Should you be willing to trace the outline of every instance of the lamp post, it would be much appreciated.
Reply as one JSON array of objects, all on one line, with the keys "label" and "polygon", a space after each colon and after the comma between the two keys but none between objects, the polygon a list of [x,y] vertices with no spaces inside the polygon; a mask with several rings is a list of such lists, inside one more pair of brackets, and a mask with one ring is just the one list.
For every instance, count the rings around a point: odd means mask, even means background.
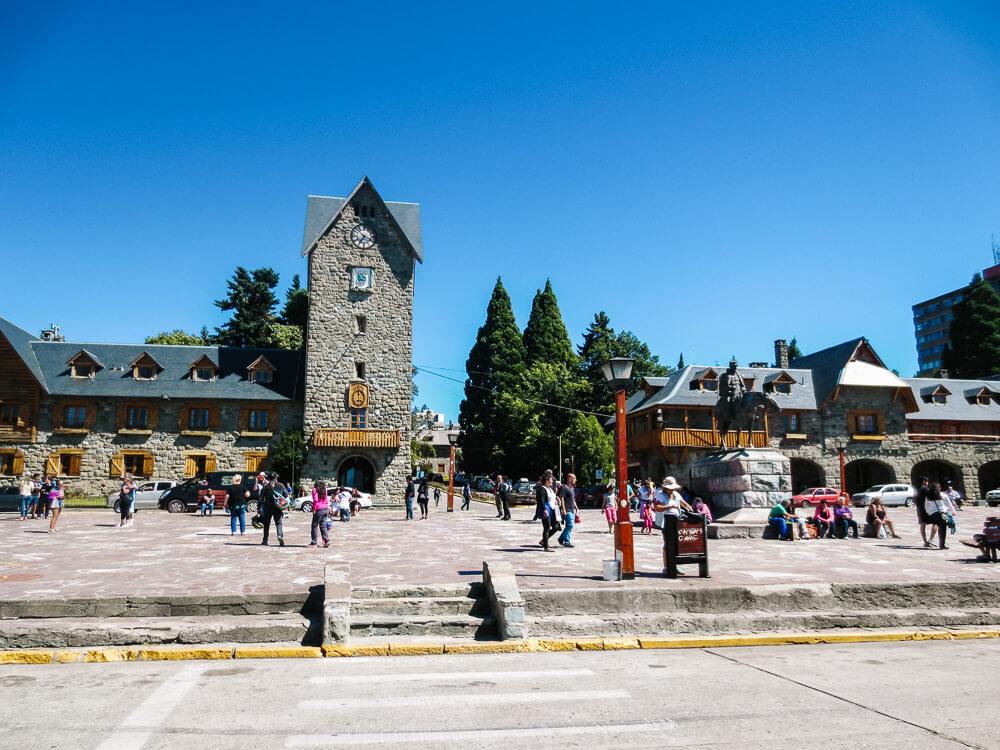
[{"label": "lamp post", "polygon": [[450,444],[449,473],[449,479],[447,503],[447,512],[453,512],[454,496],[455,451],[455,446],[458,438],[458,434],[454,432],[449,432],[447,436]]},{"label": "lamp post", "polygon": [[615,390],[616,400],[616,454],[617,494],[618,501],[617,518],[614,530],[614,541],[616,553],[621,553],[621,571],[622,579],[635,579],[633,544],[633,530],[629,515],[627,481],[626,406],[625,389],[631,381],[634,360],[622,357],[613,357],[601,367],[602,372],[611,387]]},{"label": "lamp post", "polygon": [[847,441],[843,439],[839,439],[836,444],[839,452],[840,476],[840,489],[842,495],[846,494],[845,461],[845,450],[847,443]]}]

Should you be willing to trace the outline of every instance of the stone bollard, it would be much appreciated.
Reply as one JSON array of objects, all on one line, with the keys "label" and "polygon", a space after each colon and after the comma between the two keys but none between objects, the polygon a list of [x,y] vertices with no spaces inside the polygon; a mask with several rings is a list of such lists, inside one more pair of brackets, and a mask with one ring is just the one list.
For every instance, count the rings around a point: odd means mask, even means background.
[{"label": "stone bollard", "polygon": [[496,619],[499,638],[502,640],[526,638],[525,612],[524,603],[521,597],[512,565],[505,561],[483,562],[483,581],[492,610]]},{"label": "stone bollard", "polygon": [[350,630],[350,608],[351,598],[350,567],[348,562],[326,562],[324,573],[325,589],[323,612],[323,632],[322,641],[323,645],[347,642]]}]

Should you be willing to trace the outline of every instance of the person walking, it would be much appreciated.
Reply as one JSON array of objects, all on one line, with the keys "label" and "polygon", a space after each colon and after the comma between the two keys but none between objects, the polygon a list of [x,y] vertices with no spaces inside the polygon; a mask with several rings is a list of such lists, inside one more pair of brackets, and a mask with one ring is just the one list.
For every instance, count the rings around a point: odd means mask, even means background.
[{"label": "person walking", "polygon": [[38,502],[41,484],[40,475],[36,473],[32,476],[31,485],[31,496],[29,502],[29,519],[35,519],[37,515]]},{"label": "person walking", "polygon": [[608,484],[603,495],[603,509],[608,525],[608,533],[611,533],[617,520],[617,505],[614,488],[613,484]]},{"label": "person walking", "polygon": [[413,520],[413,507],[414,497],[416,493],[416,487],[412,475],[407,475],[406,480],[406,488],[404,497],[405,505],[405,520]]},{"label": "person walking", "polygon": [[439,505],[441,494],[440,487],[435,486],[433,494],[434,498],[435,506],[436,509]]},{"label": "person walking", "polygon": [[119,492],[120,521],[119,528],[134,525],[133,517],[134,513],[134,496],[137,486],[130,472],[126,472],[123,479]]},{"label": "person walking", "polygon": [[502,476],[498,474],[496,480],[497,494],[499,498],[500,506],[502,513],[501,520],[511,520],[510,506],[511,498],[511,486]]},{"label": "person walking", "polygon": [[553,514],[552,509],[557,501],[555,493],[552,487],[554,476],[550,469],[545,471],[536,487],[536,503],[542,523],[542,534],[540,545],[546,553],[554,551],[549,545],[549,539],[555,532],[552,527]]},{"label": "person walking", "polygon": [[572,532],[576,522],[578,512],[578,508],[575,497],[576,474],[569,473],[566,477],[566,481],[559,489],[557,495],[565,521],[565,526],[557,540],[563,547],[574,547],[571,541]]},{"label": "person walking", "polygon": [[36,517],[41,517],[48,520],[49,512],[50,494],[53,487],[52,478],[51,474],[46,474],[44,479],[40,485],[39,494],[38,508],[36,513]]},{"label": "person walking", "polygon": [[930,494],[930,485],[928,477],[922,476],[919,480],[919,484],[914,501],[920,528],[921,537],[925,547],[933,547],[932,542],[928,540],[927,528],[929,524],[926,509],[926,504]]},{"label": "person walking", "polygon": [[497,518],[502,519],[504,514],[500,492],[500,486],[502,483],[502,476],[498,475],[493,487],[494,500],[497,511]]},{"label": "person walking", "polygon": [[224,506],[230,516],[231,535],[235,535],[238,520],[241,536],[245,535],[245,513],[247,500],[250,496],[250,490],[242,485],[242,474],[235,474],[224,501]]},{"label": "person walking", "polygon": [[28,474],[24,474],[19,485],[19,501],[20,521],[28,520],[29,510],[31,506],[33,483]]},{"label": "person walking", "polygon": [[329,533],[328,529],[329,509],[329,500],[325,481],[317,480],[312,491],[313,503],[312,507],[311,540],[308,548],[317,548],[317,530],[319,530],[325,548],[329,546]]},{"label": "person walking", "polygon": [[284,547],[283,528],[283,513],[288,501],[287,494],[284,487],[278,480],[278,475],[274,472],[268,472],[267,477],[267,482],[261,490],[261,511],[263,526],[263,537],[260,545],[269,546],[269,533],[272,520],[274,521],[279,547]]},{"label": "person walking", "polygon": [[470,510],[471,500],[472,498],[470,485],[466,484],[463,488],[463,503],[460,510]]},{"label": "person walking", "polygon": [[64,492],[61,481],[57,478],[52,478],[53,486],[50,492],[50,509],[52,516],[49,529],[49,533],[56,533],[56,524],[60,515],[64,500]]},{"label": "person walking", "polygon": [[428,518],[429,490],[427,477],[425,476],[421,478],[417,494],[417,499],[421,514],[421,520],[425,520]]},{"label": "person walking", "polygon": [[[947,505],[942,496],[940,485],[934,483],[929,484],[925,508],[928,526],[937,526],[938,548],[942,550],[948,549],[945,543],[947,532],[948,522],[946,518],[947,510]],[[925,546],[931,547],[931,543],[925,542]]]}]

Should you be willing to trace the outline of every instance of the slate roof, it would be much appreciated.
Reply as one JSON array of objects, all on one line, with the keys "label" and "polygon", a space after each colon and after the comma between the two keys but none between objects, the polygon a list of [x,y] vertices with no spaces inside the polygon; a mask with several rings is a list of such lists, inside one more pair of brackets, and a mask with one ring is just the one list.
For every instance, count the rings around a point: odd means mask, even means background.
[{"label": "slate roof", "polygon": [[[1000,406],[995,399],[988,406],[968,401],[985,388],[995,393],[995,381],[924,378],[903,379],[915,393],[919,393],[921,397],[917,398],[918,412],[906,414],[908,420],[980,422],[1000,422]],[[950,392],[944,405],[925,401],[923,397],[932,394],[940,386]]]},{"label": "slate roof", "polygon": [[[48,342],[33,336],[0,317],[0,329],[47,393],[60,396],[141,398],[228,399],[271,401],[302,400],[304,391],[304,350],[248,349],[221,347],[136,344],[105,344],[70,342]],[[82,349],[105,366],[91,378],[71,378],[67,361]],[[152,380],[134,380],[128,364],[147,351],[164,369]],[[275,367],[276,375],[272,384],[249,382],[247,366],[264,354]],[[203,356],[209,356],[220,368],[215,381],[193,381],[190,376],[190,365]]]},{"label": "slate roof", "polygon": [[823,403],[833,392],[837,387],[841,370],[843,369],[860,344],[867,339],[860,337],[796,359],[789,363],[792,369],[803,369],[812,371],[815,388],[815,395],[817,403]]},{"label": "slate roof", "polygon": [[[374,189],[367,177],[364,177],[347,198],[308,195],[306,219],[302,247],[302,256],[307,255],[320,237],[326,230],[334,219],[362,185],[366,183]],[[412,247],[414,255],[419,262],[423,262],[419,203],[414,203],[382,201]]]}]

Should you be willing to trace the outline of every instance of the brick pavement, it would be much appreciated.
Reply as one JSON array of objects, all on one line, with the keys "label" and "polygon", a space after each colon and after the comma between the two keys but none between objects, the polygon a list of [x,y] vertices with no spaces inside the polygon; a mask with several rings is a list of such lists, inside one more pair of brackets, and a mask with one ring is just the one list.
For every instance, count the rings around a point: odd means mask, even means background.
[{"label": "brick pavement", "polygon": [[172,515],[161,511],[139,512],[135,529],[117,529],[117,517],[111,510],[65,510],[57,534],[45,534],[46,521],[19,521],[15,514],[0,515],[0,599],[51,599],[127,596],[257,594],[301,591],[322,582],[323,564],[330,559],[350,561],[354,586],[389,584],[430,584],[480,580],[483,559],[508,559],[513,565],[522,588],[543,588],[676,586],[681,587],[838,582],[920,582],[1000,580],[1000,566],[975,562],[976,551],[957,542],[979,531],[987,514],[996,515],[997,509],[972,508],[958,514],[959,531],[946,551],[922,549],[912,509],[891,510],[903,540],[823,540],[791,543],[757,539],[721,540],[710,543],[711,580],[697,579],[697,566],[682,568],[688,574],[672,583],[660,576],[662,537],[635,535],[637,579],[633,584],[601,581],[602,559],[613,557],[611,536],[599,510],[583,510],[583,523],[574,531],[575,548],[544,554],[538,545],[540,526],[531,522],[532,508],[516,507],[513,521],[499,522],[492,505],[474,503],[471,512],[444,513],[444,501],[427,521],[404,521],[402,511],[367,511],[346,525],[335,521],[330,549],[307,549],[310,516],[296,512],[286,522],[286,548],[276,547],[260,547],[261,532],[250,527],[245,537],[230,536],[227,516]]}]

